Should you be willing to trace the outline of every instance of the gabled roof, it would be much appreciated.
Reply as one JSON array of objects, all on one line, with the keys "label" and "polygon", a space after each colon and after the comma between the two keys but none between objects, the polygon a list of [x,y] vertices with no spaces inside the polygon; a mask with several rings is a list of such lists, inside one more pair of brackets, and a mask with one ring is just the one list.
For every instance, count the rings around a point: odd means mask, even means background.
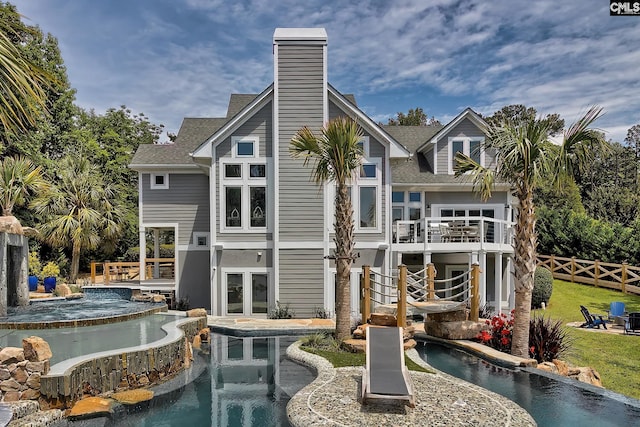
[{"label": "gabled roof", "polygon": [[184,118],[174,143],[170,144],[144,144],[139,146],[131,161],[129,167],[134,170],[145,169],[151,169],[155,167],[165,167],[169,166],[176,167],[197,167],[194,163],[190,155],[193,150],[199,146],[201,142],[216,132],[227,120],[226,118]]},{"label": "gabled roof", "polygon": [[432,148],[431,144],[436,144],[439,139],[446,135],[456,126],[466,118],[473,122],[481,130],[485,129],[488,125],[478,114],[474,112],[471,108],[468,107],[446,125],[428,141],[427,141],[417,148],[417,151],[422,152],[426,152]]},{"label": "gabled roof", "polygon": [[394,158],[398,157],[403,158],[408,158],[410,154],[409,150],[397,141],[379,125],[370,118],[354,104],[332,86],[328,83],[328,90],[330,98],[340,107],[344,110],[352,114],[358,121],[358,123],[381,142],[388,144],[390,148],[390,157]]}]

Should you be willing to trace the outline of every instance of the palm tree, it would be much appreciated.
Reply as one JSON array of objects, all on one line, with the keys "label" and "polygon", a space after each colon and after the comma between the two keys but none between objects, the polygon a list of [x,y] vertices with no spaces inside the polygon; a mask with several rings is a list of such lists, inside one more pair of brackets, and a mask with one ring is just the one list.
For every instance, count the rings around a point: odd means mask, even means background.
[{"label": "palm tree", "polygon": [[80,155],[71,155],[62,159],[58,168],[57,184],[53,187],[49,195],[37,199],[31,204],[37,213],[48,216],[46,222],[41,226],[40,231],[45,241],[53,246],[71,248],[72,254],[70,281],[74,284],[78,274],[81,251],[95,249],[100,244],[110,246],[121,233],[124,216],[120,208],[116,205],[114,192],[105,182],[98,168]]},{"label": "palm tree", "polygon": [[29,197],[44,193],[49,189],[49,185],[43,175],[41,166],[35,166],[31,160],[21,157],[6,157],[0,161],[0,204],[3,216],[12,216],[14,207],[25,205]]},{"label": "palm tree", "polygon": [[33,125],[41,114],[46,111],[47,96],[45,89],[55,80],[50,74],[33,64],[12,41],[10,37],[19,35],[17,24],[10,21],[2,21],[0,25],[0,122],[6,131],[14,132],[26,129],[28,125]]},{"label": "palm tree", "polygon": [[487,128],[488,138],[483,145],[484,150],[494,150],[497,154],[497,166],[495,171],[479,165],[468,156],[460,153],[456,153],[456,177],[469,173],[474,185],[474,189],[486,201],[490,196],[495,179],[511,184],[519,205],[515,230],[514,253],[515,285],[515,311],[511,354],[522,357],[528,357],[529,353],[528,347],[531,300],[536,264],[537,236],[535,228],[536,222],[534,199],[534,190],[545,180],[550,180],[559,187],[567,180],[572,180],[576,172],[588,166],[597,154],[606,149],[607,145],[600,131],[588,128],[603,113],[600,107],[591,107],[586,114],[564,132],[563,142],[559,146],[549,141],[550,130],[549,123],[541,119],[525,119],[505,121]]},{"label": "palm tree", "polygon": [[296,158],[303,158],[305,167],[313,160],[312,178],[321,186],[328,181],[335,182],[336,186],[335,206],[334,241],[336,245],[335,257],[337,277],[336,304],[336,339],[342,341],[350,337],[350,272],[354,257],[353,249],[355,245],[353,211],[348,185],[355,171],[360,167],[362,154],[362,150],[359,143],[363,135],[361,129],[353,119],[345,117],[339,117],[329,121],[318,135],[314,134],[309,128],[305,127],[299,130],[292,140],[290,150],[291,155]]}]

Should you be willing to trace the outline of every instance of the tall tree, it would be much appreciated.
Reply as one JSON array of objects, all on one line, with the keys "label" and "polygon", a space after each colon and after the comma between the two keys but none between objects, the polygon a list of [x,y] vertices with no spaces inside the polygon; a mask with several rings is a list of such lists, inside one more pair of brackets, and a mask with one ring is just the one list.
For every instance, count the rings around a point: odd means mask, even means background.
[{"label": "tall tree", "polygon": [[348,186],[355,172],[360,166],[363,153],[359,143],[364,135],[356,121],[346,117],[339,117],[329,121],[318,136],[306,126],[300,129],[291,141],[290,152],[294,158],[303,158],[305,166],[312,162],[312,178],[320,185],[330,182],[335,182],[336,186],[335,206],[334,241],[336,245],[335,259],[337,276],[336,305],[336,338],[342,342],[350,336],[350,272],[354,257],[354,230],[353,209]]},{"label": "tall tree", "polygon": [[0,122],[5,133],[13,133],[26,130],[29,126],[33,126],[46,110],[46,90],[53,82],[52,76],[37,65],[25,52],[21,47],[28,29],[21,22],[18,14],[14,6],[8,4],[0,3]]},{"label": "tall tree", "polygon": [[601,114],[602,108],[592,107],[586,114],[565,131],[562,145],[549,144],[549,139],[552,129],[548,121],[529,117],[505,118],[503,122],[494,123],[487,129],[488,137],[483,144],[485,150],[496,150],[497,156],[495,170],[483,167],[467,156],[461,153],[456,153],[456,177],[470,172],[476,190],[485,201],[490,197],[495,179],[511,184],[519,205],[515,229],[514,252],[515,286],[515,311],[511,354],[522,357],[529,357],[529,329],[531,301],[536,263],[537,242],[534,192],[543,180],[550,179],[559,186],[567,180],[573,179],[574,173],[587,167],[598,152],[605,150],[607,145],[599,132],[589,128]]},{"label": "tall tree", "polygon": [[60,161],[56,176],[56,184],[49,195],[35,199],[31,204],[38,214],[44,215],[46,222],[40,226],[40,232],[46,242],[55,247],[71,249],[72,257],[70,280],[74,284],[78,274],[80,257],[83,250],[94,249],[99,245],[112,249],[121,231],[122,214],[120,208],[114,201],[114,194],[110,186],[106,185],[103,176],[97,168],[79,152],[65,157]]},{"label": "tall tree", "polygon": [[[537,111],[534,107],[527,107],[521,104],[512,104],[504,107],[497,111],[491,116],[485,118],[486,122],[490,125],[498,126],[504,122],[531,121],[537,119]],[[538,119],[538,120],[548,126],[550,135],[555,135],[561,132],[564,127],[564,120],[556,113],[553,114],[548,114],[543,118]]]},{"label": "tall tree", "polygon": [[49,189],[49,185],[42,172],[42,168],[33,164],[31,160],[21,157],[6,157],[0,160],[0,206],[2,209],[2,215],[7,216],[13,215],[13,211],[14,207],[25,205],[29,198],[44,194]]},{"label": "tall tree", "polygon": [[400,112],[397,113],[396,118],[390,118],[387,124],[397,126],[429,126],[442,125],[439,121],[433,117],[430,120],[424,112],[422,108],[418,107],[414,109],[409,109],[407,114]]}]

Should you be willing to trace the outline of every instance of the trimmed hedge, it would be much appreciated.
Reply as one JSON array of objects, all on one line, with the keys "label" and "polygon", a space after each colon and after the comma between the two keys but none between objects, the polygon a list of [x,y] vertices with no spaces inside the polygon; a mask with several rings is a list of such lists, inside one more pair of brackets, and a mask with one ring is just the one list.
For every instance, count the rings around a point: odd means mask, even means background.
[{"label": "trimmed hedge", "polygon": [[553,277],[551,271],[544,267],[537,267],[534,276],[534,286],[532,294],[531,308],[540,308],[542,303],[548,304],[553,288]]}]

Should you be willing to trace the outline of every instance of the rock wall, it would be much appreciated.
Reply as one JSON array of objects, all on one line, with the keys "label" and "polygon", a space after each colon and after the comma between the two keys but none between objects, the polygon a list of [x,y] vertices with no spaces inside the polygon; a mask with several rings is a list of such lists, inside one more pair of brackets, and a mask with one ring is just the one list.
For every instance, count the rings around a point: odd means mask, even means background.
[{"label": "rock wall", "polygon": [[40,399],[41,407],[64,408],[70,408],[76,401],[88,396],[95,396],[108,391],[118,391],[147,386],[161,382],[164,378],[169,377],[189,366],[191,352],[190,343],[195,335],[203,328],[207,326],[207,317],[200,317],[191,319],[179,327],[184,331],[185,336],[162,346],[115,355],[106,356],[86,361],[75,366],[63,375],[42,377],[40,391],[44,399]]},{"label": "rock wall", "polygon": [[37,400],[40,396],[41,376],[46,375],[50,369],[49,360],[52,355],[48,344],[39,337],[31,337],[23,339],[23,348],[11,347],[6,347],[0,350],[0,394],[3,402],[12,402],[20,400]]}]

